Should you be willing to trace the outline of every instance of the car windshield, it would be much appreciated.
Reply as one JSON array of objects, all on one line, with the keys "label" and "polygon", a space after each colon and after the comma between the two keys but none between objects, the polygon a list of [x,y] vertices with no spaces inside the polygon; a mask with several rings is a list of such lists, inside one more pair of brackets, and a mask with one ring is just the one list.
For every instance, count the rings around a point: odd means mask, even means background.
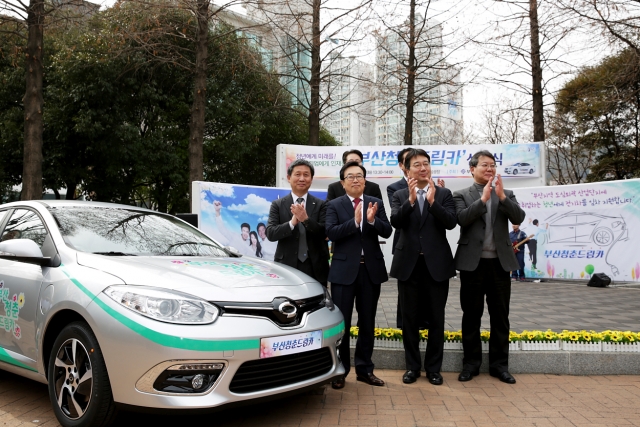
[{"label": "car windshield", "polygon": [[222,246],[199,231],[179,220],[168,215],[120,208],[90,207],[72,206],[74,207],[52,207],[48,209],[56,220],[66,244],[79,251],[116,256],[132,255],[159,256],[218,256],[226,257],[230,255]]}]

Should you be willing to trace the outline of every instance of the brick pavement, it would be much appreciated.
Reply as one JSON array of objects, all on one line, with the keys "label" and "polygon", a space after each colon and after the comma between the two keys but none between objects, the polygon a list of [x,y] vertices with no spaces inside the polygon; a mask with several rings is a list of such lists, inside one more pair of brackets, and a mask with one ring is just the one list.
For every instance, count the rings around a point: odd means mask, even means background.
[{"label": "brick pavement", "polygon": [[[433,387],[423,376],[416,384],[406,385],[401,383],[401,371],[377,370],[377,374],[387,382],[386,387],[372,387],[355,381],[354,375],[349,377],[345,389],[337,391],[328,387],[282,400],[233,409],[203,416],[166,416],[122,413],[115,424],[119,426],[137,425],[148,426],[203,425],[221,427],[264,427],[345,426],[349,425],[391,427],[432,426],[640,426],[640,376],[589,376],[517,375],[517,385],[506,385],[484,373],[467,383],[458,382],[455,373],[444,373],[445,384]],[[50,408],[45,385],[31,381],[0,371],[0,426],[58,426]]]},{"label": "brick pavement", "polygon": [[[635,286],[623,287],[595,288],[573,282],[543,282],[539,283],[527,282],[512,282],[511,311],[510,315],[511,329],[519,332],[525,329],[551,329],[557,331],[565,329],[573,330],[588,329],[599,330],[614,329],[640,331],[640,287]],[[397,282],[393,278],[382,285],[376,320],[376,327],[396,327]],[[453,278],[450,282],[450,290],[446,308],[446,329],[460,330],[462,314],[459,301],[460,281]],[[482,324],[483,328],[489,328],[489,316],[486,309]],[[353,324],[356,324],[357,314],[354,314]]]}]

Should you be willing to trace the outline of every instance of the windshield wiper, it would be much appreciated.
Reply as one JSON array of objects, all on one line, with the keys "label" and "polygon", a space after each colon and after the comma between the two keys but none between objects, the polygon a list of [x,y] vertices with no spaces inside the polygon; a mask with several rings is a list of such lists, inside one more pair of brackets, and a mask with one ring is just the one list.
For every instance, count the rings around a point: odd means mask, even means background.
[{"label": "windshield wiper", "polygon": [[132,254],[128,253],[114,251],[111,251],[107,252],[91,252],[94,254],[104,255],[111,256],[137,256],[136,254]]}]

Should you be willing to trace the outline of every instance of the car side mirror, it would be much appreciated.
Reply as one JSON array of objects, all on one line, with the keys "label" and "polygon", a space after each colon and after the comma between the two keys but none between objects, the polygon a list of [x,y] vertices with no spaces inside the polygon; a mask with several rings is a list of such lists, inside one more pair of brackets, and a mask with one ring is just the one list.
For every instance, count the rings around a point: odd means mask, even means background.
[{"label": "car side mirror", "polygon": [[231,256],[237,257],[241,257],[243,256],[235,247],[229,246],[224,246],[224,249],[228,252],[229,252]]},{"label": "car side mirror", "polygon": [[34,241],[27,239],[13,239],[1,242],[0,243],[0,259],[4,259],[11,260],[44,266],[51,266],[51,258],[48,257],[44,257],[40,248]]}]

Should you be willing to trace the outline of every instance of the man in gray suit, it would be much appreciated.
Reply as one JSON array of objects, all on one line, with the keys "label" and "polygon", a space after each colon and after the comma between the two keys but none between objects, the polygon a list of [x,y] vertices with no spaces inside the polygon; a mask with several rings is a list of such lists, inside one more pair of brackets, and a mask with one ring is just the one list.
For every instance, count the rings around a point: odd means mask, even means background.
[{"label": "man in gray suit", "polygon": [[[480,333],[481,318],[483,314],[485,294],[490,317],[491,334],[489,344],[489,373],[503,382],[513,385],[516,381],[508,371],[509,325],[509,308],[511,287],[510,272],[519,268],[509,236],[509,221],[514,224],[521,224],[525,217],[525,213],[520,207],[513,192],[504,188],[501,176],[496,174],[496,165],[494,155],[485,149],[474,154],[469,162],[470,170],[475,182],[468,188],[453,193],[458,223],[461,227],[455,259],[456,270],[460,270],[461,285],[460,299],[463,312],[462,325],[462,338],[464,355],[462,371],[458,377],[459,381],[468,381],[478,374],[482,359]],[[495,178],[495,186],[491,185]]]}]

